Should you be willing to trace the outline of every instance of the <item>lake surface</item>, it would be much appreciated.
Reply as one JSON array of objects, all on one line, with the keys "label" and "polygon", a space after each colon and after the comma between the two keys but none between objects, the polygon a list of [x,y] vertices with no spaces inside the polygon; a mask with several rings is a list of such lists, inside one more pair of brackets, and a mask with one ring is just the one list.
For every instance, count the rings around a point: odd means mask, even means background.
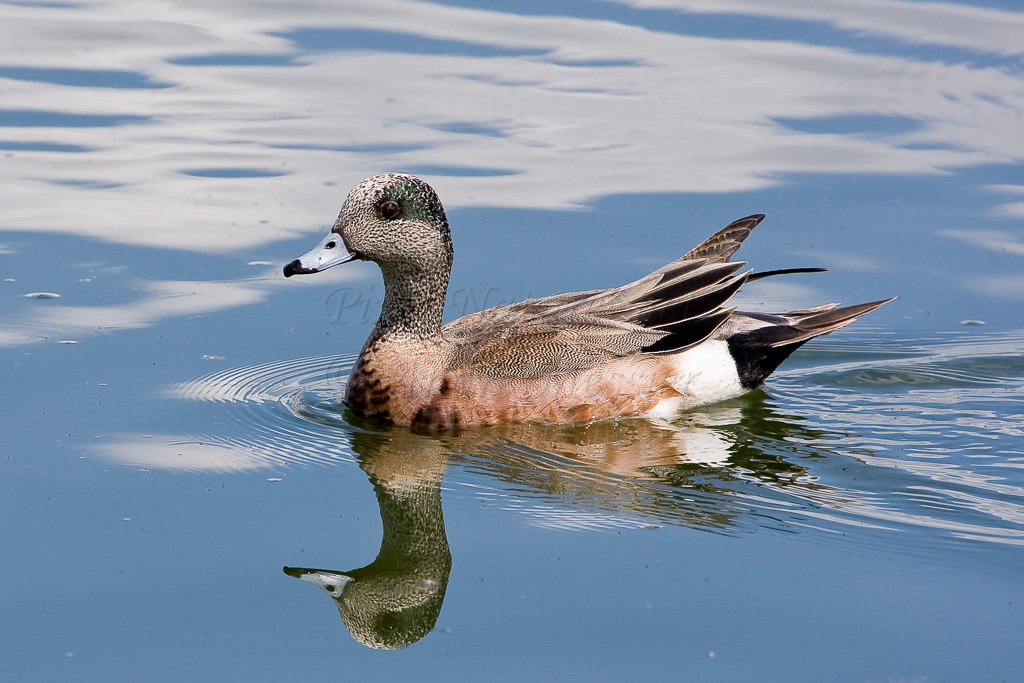
[{"label": "lake surface", "polygon": [[[349,680],[1024,681],[1024,69],[1024,15],[1013,2],[946,3],[852,0],[823,3],[665,0],[599,2],[225,2],[129,3],[125,2],[0,2],[0,376],[2,528],[0,679],[14,681]],[[383,290],[376,267],[357,263],[286,282],[280,267],[314,245],[333,221],[348,190],[363,177],[389,169],[422,174],[445,201],[457,251],[446,318],[532,296],[623,284],[673,259],[731,220],[760,211],[769,215],[738,254],[758,270],[823,265],[831,272],[753,282],[739,294],[744,307],[768,311],[900,297],[854,325],[804,346],[757,392],[662,423],[634,420],[559,427],[503,427],[430,437],[360,422],[339,408],[338,393],[377,314]]]}]

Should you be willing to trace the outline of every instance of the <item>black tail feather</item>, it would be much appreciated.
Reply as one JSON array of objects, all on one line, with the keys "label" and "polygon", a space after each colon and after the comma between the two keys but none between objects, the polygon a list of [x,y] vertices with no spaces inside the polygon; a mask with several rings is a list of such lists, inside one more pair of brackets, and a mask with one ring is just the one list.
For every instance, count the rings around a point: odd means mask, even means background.
[{"label": "black tail feather", "polygon": [[892,298],[838,308],[831,308],[821,307],[805,312],[788,313],[785,317],[798,317],[791,327],[794,331],[789,338],[779,339],[772,342],[772,346],[781,346],[803,342],[814,337],[831,332],[847,325],[862,316],[893,300]]},{"label": "black tail feather", "polygon": [[666,281],[636,299],[637,302],[654,301],[663,302],[693,293],[706,287],[719,286],[721,282],[733,274],[745,265],[745,262],[722,262],[724,263],[703,265],[703,272],[686,273],[684,277],[680,277]]},{"label": "black tail feather", "polygon": [[701,294],[661,304],[649,310],[641,311],[631,316],[631,320],[649,328],[663,328],[675,322],[699,316],[714,310],[728,301],[740,288],[746,280],[746,276],[741,274],[723,282]]},{"label": "black tail feather", "polygon": [[748,277],[748,281],[753,281],[773,276],[795,274],[828,272],[828,268],[812,267],[802,267],[800,268],[792,268],[755,272]]},{"label": "black tail feather", "polygon": [[841,328],[893,299],[882,300],[839,308],[821,307],[804,311],[795,311],[783,315],[789,324],[770,324],[745,332],[735,334],[727,339],[730,352],[736,363],[741,384],[748,389],[757,387],[790,355],[803,344],[813,338]]},{"label": "black tail feather", "polygon": [[658,329],[670,333],[642,349],[644,352],[655,353],[678,352],[694,346],[704,341],[713,334],[724,321],[734,312],[734,308],[718,310],[700,317],[687,319],[664,326]]}]

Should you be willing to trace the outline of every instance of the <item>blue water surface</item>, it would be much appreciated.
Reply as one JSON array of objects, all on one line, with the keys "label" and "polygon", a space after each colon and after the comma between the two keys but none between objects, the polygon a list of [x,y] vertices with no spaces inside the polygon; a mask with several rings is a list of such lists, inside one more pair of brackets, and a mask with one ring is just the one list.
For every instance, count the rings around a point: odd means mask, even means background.
[{"label": "blue water surface", "polygon": [[[221,4],[0,3],[0,285],[1,543],[9,558],[0,571],[0,679],[16,681],[357,680],[1020,681],[1024,624],[1024,139],[1020,134],[1024,16],[1013,3],[830,2],[825,4],[663,3],[308,2],[285,7],[235,0]],[[429,436],[359,421],[337,399],[384,296],[379,271],[364,262],[285,281],[280,268],[320,240],[354,183],[379,171],[418,172],[445,202],[457,251],[445,319],[534,296],[619,285],[671,261],[729,221],[760,211],[769,214],[737,255],[757,270],[820,265],[830,272],[752,282],[737,297],[742,308],[771,311],[900,297],[850,327],[803,346],[759,391],[662,422],[635,420],[548,427],[509,426]]]}]

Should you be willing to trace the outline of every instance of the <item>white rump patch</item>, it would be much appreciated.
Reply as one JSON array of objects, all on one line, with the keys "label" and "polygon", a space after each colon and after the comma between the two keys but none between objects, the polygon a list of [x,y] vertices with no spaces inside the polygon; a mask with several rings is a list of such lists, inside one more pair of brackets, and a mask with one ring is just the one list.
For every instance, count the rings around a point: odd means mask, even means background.
[{"label": "white rump patch", "polygon": [[690,407],[717,402],[738,396],[749,391],[741,385],[735,361],[729,351],[727,341],[709,340],[693,348],[674,355],[676,370],[669,382],[682,396],[659,402],[646,416],[654,418],[669,418]]}]

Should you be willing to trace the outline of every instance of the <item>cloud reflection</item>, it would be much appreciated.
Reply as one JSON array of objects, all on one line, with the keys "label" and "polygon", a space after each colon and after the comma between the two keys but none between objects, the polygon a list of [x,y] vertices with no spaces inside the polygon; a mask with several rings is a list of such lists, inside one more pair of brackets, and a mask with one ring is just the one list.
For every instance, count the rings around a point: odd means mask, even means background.
[{"label": "cloud reflection", "polygon": [[[995,230],[946,230],[939,234],[1000,254],[1007,254],[1017,256],[1024,256],[1024,240],[1007,232]],[[1015,271],[1010,273],[998,274],[974,275],[965,283],[968,288],[983,295],[1002,299],[1007,298],[1017,299],[1024,298],[1024,274]]]},{"label": "cloud reflection", "polygon": [[[680,34],[589,18],[532,16],[406,0],[367,3],[312,0],[284,5],[236,1],[211,5],[193,0],[167,5],[95,2],[68,7],[2,6],[0,61],[11,66],[0,80],[5,112],[39,112],[0,128],[0,141],[11,161],[0,166],[0,224],[9,229],[72,232],[106,240],[206,251],[233,250],[241,237],[252,246],[318,229],[332,217],[350,183],[381,169],[427,169],[449,205],[566,208],[612,193],[740,191],[766,187],[793,173],[930,174],[979,164],[1020,162],[1024,157],[1019,115],[1024,106],[1024,82],[1019,71],[913,59],[789,41],[722,39]],[[670,6],[694,12],[729,12],[799,21],[827,21],[841,28],[992,54],[1019,55],[1024,14],[959,5],[887,1],[831,2],[826,8],[792,0],[770,6],[736,0],[718,3],[682,2]],[[896,132],[805,132],[784,123],[857,115],[897,117],[908,123]],[[32,76],[47,70],[77,69],[88,52],[97,80]],[[60,124],[46,118],[53,115],[108,118],[108,125]],[[250,64],[233,64],[230,55],[277,56]],[[654,1],[629,3],[638,8],[668,6]]]},{"label": "cloud reflection", "polygon": [[1024,14],[1020,13],[948,2],[908,2],[904,0],[829,0],[825,2],[808,2],[804,0],[777,0],[771,3],[763,3],[756,0],[609,0],[634,7],[650,9],[654,8],[697,13],[736,14],[825,23],[840,29],[894,38],[912,43],[927,44],[962,48],[981,53],[993,53],[1005,55],[1023,55],[1024,47],[1020,37],[1024,29]]},{"label": "cloud reflection", "polygon": [[[285,282],[277,267],[260,276],[230,281],[154,281],[137,284],[135,288],[138,298],[129,302],[103,306],[47,304],[25,315],[0,322],[0,347],[32,343],[59,338],[91,336],[121,330],[145,328],[166,320],[203,314],[256,303],[268,297],[274,289]],[[340,271],[336,274],[326,274],[337,283],[359,277],[357,273]],[[61,297],[54,293],[33,293],[35,298],[48,299]]]}]

